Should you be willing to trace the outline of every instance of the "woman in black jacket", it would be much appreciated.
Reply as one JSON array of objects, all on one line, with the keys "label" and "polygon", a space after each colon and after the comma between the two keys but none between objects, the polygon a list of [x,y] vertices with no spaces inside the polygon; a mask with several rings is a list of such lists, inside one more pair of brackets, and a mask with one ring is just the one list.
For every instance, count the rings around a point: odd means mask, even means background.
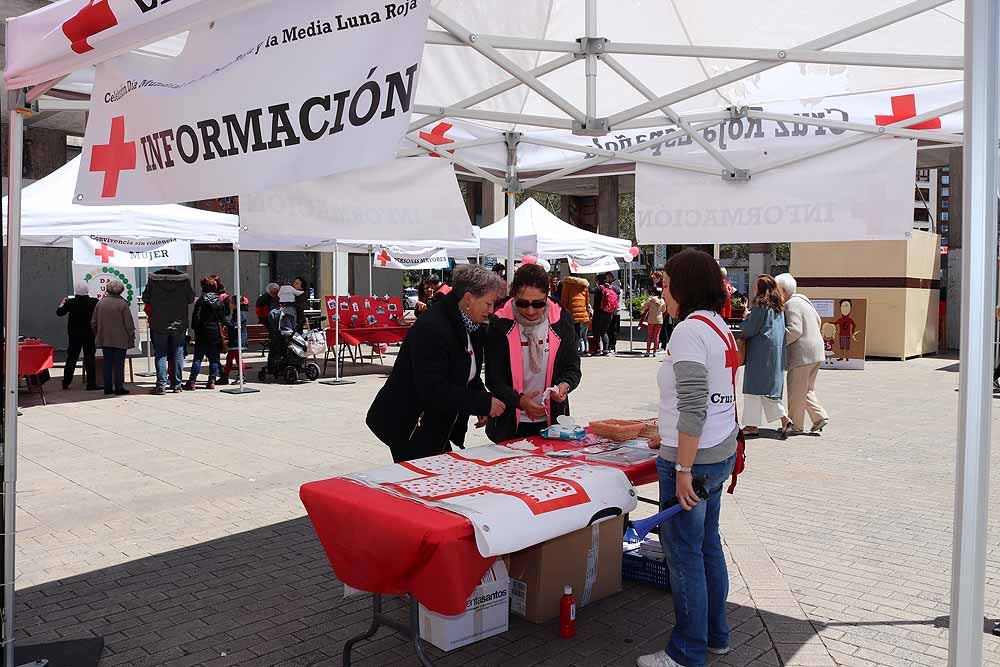
[{"label": "woman in black jacket", "polygon": [[477,265],[461,265],[454,270],[453,290],[427,311],[410,329],[387,381],[374,400],[368,412],[366,422],[371,431],[390,448],[395,463],[441,454],[451,450],[451,442],[462,448],[469,416],[479,416],[477,427],[485,425],[487,417],[499,415],[505,406],[487,391],[480,377],[485,337],[484,325],[488,322],[497,298],[505,286],[498,276]]},{"label": "woman in black jacket", "polygon": [[488,421],[487,434],[493,442],[503,442],[516,438],[535,436],[559,416],[569,414],[568,394],[579,385],[581,378],[580,362],[576,346],[576,327],[571,316],[555,301],[548,299],[549,279],[543,268],[535,264],[523,264],[514,275],[510,290],[511,298],[492,318],[487,339],[486,387],[508,408],[503,414]]},{"label": "woman in black jacket", "polygon": [[208,276],[200,280],[202,294],[195,302],[191,319],[191,326],[195,339],[194,354],[189,379],[185,386],[185,390],[194,390],[196,380],[200,372],[203,358],[207,356],[209,363],[209,375],[206,388],[215,389],[215,379],[220,376],[220,357],[223,341],[222,330],[226,322],[226,307],[218,292],[219,286],[216,280]]}]

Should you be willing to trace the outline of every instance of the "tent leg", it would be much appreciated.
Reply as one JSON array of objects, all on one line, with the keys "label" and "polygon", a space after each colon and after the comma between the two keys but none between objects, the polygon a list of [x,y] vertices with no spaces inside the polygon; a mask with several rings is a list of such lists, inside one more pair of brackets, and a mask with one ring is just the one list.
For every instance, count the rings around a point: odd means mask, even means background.
[{"label": "tent leg", "polygon": [[243,366],[242,346],[243,346],[241,321],[242,317],[242,310],[240,284],[240,257],[239,242],[233,243],[234,261],[234,270],[235,296],[237,308],[236,319],[237,343],[237,359],[239,379],[238,386],[224,389],[221,392],[232,395],[238,395],[255,393],[259,393],[260,390],[256,388],[245,386],[245,382]]},{"label": "tent leg", "polygon": [[963,206],[962,300],[961,373],[956,478],[949,643],[949,667],[982,664],[984,598],[991,445],[992,363],[991,344],[994,322],[997,239],[997,193],[996,150],[998,135],[998,78],[1000,71],[996,55],[1000,47],[1000,8],[994,0],[965,0],[965,56]]},{"label": "tent leg", "polygon": [[149,320],[147,315],[146,320],[146,372],[135,373],[138,377],[155,377],[156,373],[152,368],[152,363],[151,359],[152,355],[151,348],[152,348],[151,337],[151,333],[149,327]]},{"label": "tent leg", "polygon": [[368,247],[368,266],[369,288],[369,296],[372,297],[374,296],[373,278],[373,267],[372,269],[373,261],[373,250],[371,244]]},{"label": "tent leg", "polygon": [[[335,332],[334,356],[335,362],[335,379],[319,381],[321,385],[337,386],[355,384],[355,382],[341,378],[340,371],[342,362],[339,333],[340,326],[339,287],[339,243],[334,241],[333,266],[333,275],[335,300],[334,326]],[[369,271],[371,271],[371,261],[369,261]]]},{"label": "tent leg", "polygon": [[505,136],[507,147],[507,212],[508,226],[507,231],[508,235],[507,242],[507,265],[506,269],[508,286],[513,281],[516,226],[516,192],[520,191],[520,186],[517,176],[517,147],[521,134],[514,132],[507,132]]}]

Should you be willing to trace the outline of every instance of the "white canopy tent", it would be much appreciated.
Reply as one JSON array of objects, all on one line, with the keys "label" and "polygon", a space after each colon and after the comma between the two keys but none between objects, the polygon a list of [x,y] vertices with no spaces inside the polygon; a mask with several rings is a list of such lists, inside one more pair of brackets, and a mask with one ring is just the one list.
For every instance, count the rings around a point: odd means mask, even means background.
[{"label": "white canopy tent", "polygon": [[[668,0],[634,3],[523,0],[514,12],[509,2],[441,0],[432,10],[414,112],[424,115],[411,123],[414,152],[437,152],[463,169],[505,187],[514,223],[508,226],[507,256],[515,256],[514,194],[544,182],[625,160],[719,175],[738,188],[766,165],[736,161],[714,146],[706,132],[724,120],[793,122],[774,111],[752,109],[802,100],[832,107],[838,96],[947,84],[964,87],[963,96],[932,107],[883,121],[798,116],[794,123],[843,132],[839,140],[784,156],[779,162],[809,169],[809,159],[886,135],[965,146],[962,371],[950,651],[952,666],[980,664],[990,439],[990,383],[996,267],[996,195],[998,6],[993,0],[849,0],[828,4],[778,0],[762,5],[724,0],[680,4]],[[118,28],[90,37],[91,51],[74,57],[57,28],[88,0],[64,0],[8,25],[8,87],[37,86],[26,95],[15,90],[8,108],[21,110],[71,72],[252,4],[235,0],[174,0],[159,12],[132,16]],[[487,136],[444,141],[442,133],[418,132],[442,120],[472,120],[493,131]],[[575,153],[577,158],[547,165],[542,173],[524,174],[518,158],[534,146]],[[652,152],[678,138],[698,145],[698,159]],[[11,113],[10,165],[21,164],[21,114]],[[599,139],[601,144],[555,139],[530,132],[537,127]],[[495,145],[501,159],[490,165],[469,159],[467,151]],[[14,438],[17,399],[8,392],[5,432]],[[643,141],[616,139],[625,132],[671,126],[670,131],[649,131]],[[17,243],[12,246],[8,289],[17,289]],[[944,131],[925,132],[912,126],[941,117]],[[17,334],[15,306],[7,311],[7,333]],[[13,447],[5,448],[5,473],[14,466]],[[11,220],[17,219],[19,201],[11,197]],[[965,118],[956,126],[950,119],[962,109]]]},{"label": "white canopy tent", "polygon": [[[585,256],[598,254],[623,257],[632,245],[630,241],[598,234],[576,227],[558,218],[533,198],[528,198],[515,209],[514,213],[481,230],[480,247],[482,254],[506,257],[508,261],[516,260],[525,255],[531,255],[545,259],[559,259],[574,255]],[[513,253],[509,253],[508,240],[513,230]]]},{"label": "white canopy tent", "polygon": [[[237,216],[203,210],[178,204],[90,207],[73,204],[73,197],[80,161],[77,157],[47,176],[24,188],[21,194],[21,245],[60,247],[72,247],[73,236],[99,235],[122,238],[139,239],[175,238],[204,243],[232,243],[238,240],[239,224]],[[7,197],[3,197],[2,216],[5,242],[7,223]]]}]

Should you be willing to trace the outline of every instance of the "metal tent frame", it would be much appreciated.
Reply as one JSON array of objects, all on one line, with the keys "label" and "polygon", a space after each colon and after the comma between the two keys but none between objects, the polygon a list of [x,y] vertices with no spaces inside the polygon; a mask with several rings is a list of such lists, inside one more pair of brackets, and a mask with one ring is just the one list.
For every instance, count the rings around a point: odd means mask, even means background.
[{"label": "metal tent frame", "polygon": [[[918,0],[791,48],[773,49],[612,42],[600,36],[596,0],[585,0],[585,34],[572,42],[475,33],[438,9],[431,9],[431,20],[443,29],[427,31],[426,43],[471,49],[511,75],[509,79],[448,106],[413,105],[414,112],[424,116],[411,122],[409,138],[418,149],[405,154],[431,153],[441,149],[415,135],[419,129],[446,117],[510,124],[502,139],[454,144],[440,154],[471,173],[506,189],[509,214],[513,215],[515,193],[611,160],[645,162],[702,172],[706,169],[635,153],[687,133],[718,162],[718,171],[708,170],[730,180],[745,180],[768,169],[794,164],[883,135],[904,137],[964,147],[964,204],[967,245],[963,255],[961,380],[949,662],[954,667],[981,663],[985,567],[985,546],[991,425],[990,421],[992,354],[996,274],[997,209],[996,170],[1000,11],[995,0],[965,0],[965,48],[964,57],[835,51],[830,48],[948,4],[949,0]],[[780,115],[735,108],[716,113],[681,115],[671,108],[680,102],[788,63],[808,63],[965,71],[964,100],[885,127],[795,116],[796,123],[858,132],[820,150],[808,151],[768,166],[736,165],[697,138],[703,124],[734,117],[781,119]],[[5,346],[3,482],[3,667],[13,667],[15,514],[17,434],[16,345]],[[30,104],[58,83],[51,81],[28,90],[9,91],[9,215],[5,322],[8,341],[16,341],[19,321],[20,265],[20,197],[24,117]],[[624,55],[704,57],[754,61],[663,95],[648,88],[615,58]],[[664,117],[679,130],[622,151],[605,151],[527,137],[516,131],[519,125],[568,129],[579,135],[600,136],[611,131],[665,125]],[[545,145],[598,156],[581,160],[523,182],[518,175],[517,148],[520,143]],[[601,62],[648,100],[604,117],[597,117],[597,82]],[[558,108],[562,117],[476,110],[473,106],[524,85]],[[582,110],[547,86],[540,78],[580,59],[585,59],[586,106]],[[461,148],[504,142],[508,155],[506,173],[501,177],[460,156]],[[907,130],[912,124],[964,108],[964,135]],[[561,55],[531,70],[523,69],[502,52],[512,50],[542,51]],[[512,237],[507,250],[513,255]]]}]

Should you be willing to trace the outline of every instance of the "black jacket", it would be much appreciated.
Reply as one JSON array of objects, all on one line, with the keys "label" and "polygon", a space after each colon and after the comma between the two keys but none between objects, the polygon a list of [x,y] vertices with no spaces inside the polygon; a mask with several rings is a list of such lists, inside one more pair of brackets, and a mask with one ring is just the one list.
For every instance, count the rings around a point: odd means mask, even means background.
[{"label": "black jacket", "polygon": [[61,317],[68,314],[67,333],[72,338],[78,338],[94,340],[94,333],[91,327],[91,321],[98,299],[84,295],[78,295],[68,299],[57,308],[56,314]]},{"label": "black jacket", "polygon": [[[481,330],[468,336],[460,315],[457,298],[451,293],[431,308],[413,325],[403,343],[389,378],[374,400],[368,412],[366,423],[373,433],[391,449],[394,461],[399,462],[440,454],[449,450],[449,441],[462,447],[470,416],[489,414],[492,398],[480,379],[485,333]],[[467,343],[471,339],[476,370],[473,380],[469,382],[470,364]]]},{"label": "black jacket", "polygon": [[221,327],[226,325],[226,305],[215,292],[205,292],[196,300],[191,319],[191,326],[196,343],[206,345],[221,345],[223,341]]},{"label": "black jacket", "polygon": [[[487,436],[494,442],[504,442],[515,438],[518,424],[518,405],[522,392],[514,387],[509,336],[515,324],[512,311],[514,305],[509,300],[491,320],[486,347],[486,386],[493,395],[507,405],[508,409],[499,417],[490,419],[487,426]],[[579,357],[576,344],[576,326],[571,315],[559,305],[550,300],[548,307],[550,342],[550,355],[554,336],[559,341],[552,367],[552,377],[547,379],[546,388],[565,382],[572,391],[579,386],[582,377]],[[569,401],[561,402],[550,401],[552,421],[561,415],[569,414]]]},{"label": "black jacket", "polygon": [[142,296],[144,304],[149,306],[148,315],[150,329],[153,333],[182,335],[187,332],[188,308],[196,297],[188,275],[177,270],[168,268],[159,270],[150,274]]}]

